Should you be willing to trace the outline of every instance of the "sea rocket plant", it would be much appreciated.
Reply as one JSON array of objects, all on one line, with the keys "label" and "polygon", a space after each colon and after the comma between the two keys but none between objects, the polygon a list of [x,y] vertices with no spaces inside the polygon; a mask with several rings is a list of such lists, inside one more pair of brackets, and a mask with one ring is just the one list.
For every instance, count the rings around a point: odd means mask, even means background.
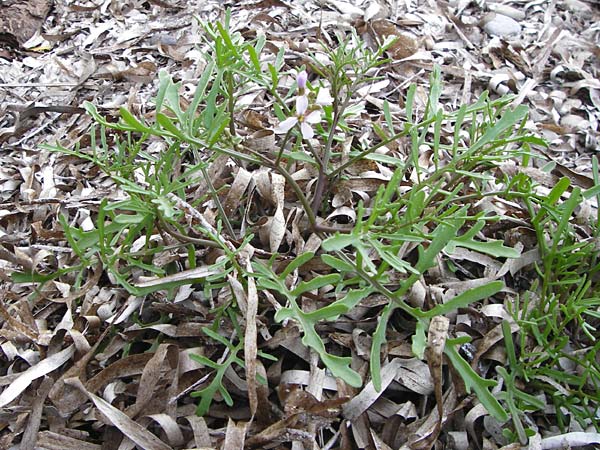
[{"label": "sea rocket plant", "polygon": [[321,122],[321,106],[331,105],[333,101],[328,88],[319,88],[315,102],[311,106],[306,90],[307,75],[306,71],[300,71],[297,76],[296,81],[298,88],[298,95],[296,99],[295,115],[284,120],[274,129],[275,133],[281,134],[286,133],[299,123],[303,139],[310,139],[315,135],[311,125]]}]

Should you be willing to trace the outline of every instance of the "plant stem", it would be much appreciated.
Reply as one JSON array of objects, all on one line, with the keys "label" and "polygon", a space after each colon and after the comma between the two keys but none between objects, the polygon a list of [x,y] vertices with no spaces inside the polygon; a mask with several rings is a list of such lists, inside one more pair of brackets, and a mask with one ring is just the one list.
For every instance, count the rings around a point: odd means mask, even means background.
[{"label": "plant stem", "polygon": [[228,106],[230,117],[229,126],[229,130],[232,136],[236,136],[236,130],[234,117],[235,101],[233,79],[233,75],[231,72],[227,72],[226,75],[227,84],[228,102]]}]

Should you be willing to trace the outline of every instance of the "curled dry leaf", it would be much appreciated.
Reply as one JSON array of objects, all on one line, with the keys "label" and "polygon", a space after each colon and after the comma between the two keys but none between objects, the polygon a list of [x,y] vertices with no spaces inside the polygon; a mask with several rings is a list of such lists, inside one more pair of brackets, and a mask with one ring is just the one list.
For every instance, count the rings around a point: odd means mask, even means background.
[{"label": "curled dry leaf", "polygon": [[282,208],[278,206],[274,214],[270,219],[269,223],[270,223],[269,229],[270,233],[269,238],[269,247],[271,252],[273,253],[277,252],[281,244],[286,233],[286,222]]},{"label": "curled dry leaf", "polygon": [[151,421],[155,422],[161,427],[165,434],[170,445],[176,448],[182,447],[185,443],[185,439],[181,429],[174,418],[167,414],[163,413],[158,413],[142,417],[142,418],[137,421],[140,425],[145,426],[149,425]]},{"label": "curled dry leaf", "polygon": [[343,407],[343,414],[346,419],[353,421],[366,411],[383,393],[388,386],[392,383],[397,375],[398,371],[403,365],[403,361],[399,358],[395,358],[381,369],[381,389],[380,393],[376,390],[372,380],[353,398]]},{"label": "curled dry leaf", "polygon": [[252,179],[252,174],[244,169],[240,167],[236,173],[234,181],[223,203],[223,208],[227,216],[231,218],[231,214],[239,207],[244,194],[248,188]]},{"label": "curled dry leaf", "polygon": [[188,282],[195,279],[205,278],[220,272],[220,271],[209,266],[205,266],[186,270],[174,274],[165,276],[161,278],[156,278],[139,282],[135,286],[139,288],[153,288],[165,285],[166,288],[169,283],[177,283]]},{"label": "curled dry leaf", "polygon": [[[251,275],[247,280],[247,305],[245,317],[246,327],[244,338],[244,354],[246,369],[246,380],[248,388],[248,395],[251,414],[254,416],[257,412],[258,405],[257,382],[256,376],[257,374],[257,328],[258,294],[255,280]],[[248,253],[243,252],[241,258],[246,270],[250,274],[254,273]]]},{"label": "curled dry leaf", "polygon": [[285,190],[285,181],[284,177],[278,174],[272,174],[271,193],[271,199],[276,206],[276,210],[270,221],[270,231],[269,244],[271,252],[276,252],[281,244],[286,232],[286,222],[283,210]]},{"label": "curled dry leaf", "polygon": [[359,29],[361,33],[368,33],[374,42],[384,42],[387,38],[391,37],[395,38],[394,43],[389,47],[388,52],[395,60],[403,59],[411,56],[416,53],[419,47],[416,39],[407,33],[400,32],[394,23],[386,19],[375,19],[362,24]]},{"label": "curled dry leaf", "polygon": [[441,429],[441,425],[443,417],[443,395],[442,391],[443,383],[443,377],[442,373],[443,365],[443,354],[446,341],[448,334],[450,322],[449,319],[443,316],[435,316],[430,323],[428,333],[428,342],[426,352],[427,363],[434,383],[434,390],[437,406],[439,422],[438,423],[438,434]]},{"label": "curled dry leaf", "polygon": [[235,423],[231,418],[229,418],[226,430],[225,437],[222,448],[223,450],[236,449],[244,449],[245,440],[248,423],[242,422]]}]

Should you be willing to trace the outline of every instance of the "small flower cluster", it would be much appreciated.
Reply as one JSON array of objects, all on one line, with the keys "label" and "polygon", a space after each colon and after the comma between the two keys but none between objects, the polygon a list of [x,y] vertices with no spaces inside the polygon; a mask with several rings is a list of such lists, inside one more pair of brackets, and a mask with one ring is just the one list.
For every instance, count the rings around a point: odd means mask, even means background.
[{"label": "small flower cluster", "polygon": [[281,122],[274,130],[275,133],[280,134],[286,133],[291,129],[298,124],[300,128],[303,139],[310,139],[315,135],[311,125],[321,122],[321,106],[331,105],[334,100],[329,93],[329,89],[321,87],[318,92],[314,104],[310,104],[308,96],[306,92],[306,86],[308,75],[306,71],[300,71],[297,76],[296,81],[298,89],[298,94],[296,98],[295,114]]}]

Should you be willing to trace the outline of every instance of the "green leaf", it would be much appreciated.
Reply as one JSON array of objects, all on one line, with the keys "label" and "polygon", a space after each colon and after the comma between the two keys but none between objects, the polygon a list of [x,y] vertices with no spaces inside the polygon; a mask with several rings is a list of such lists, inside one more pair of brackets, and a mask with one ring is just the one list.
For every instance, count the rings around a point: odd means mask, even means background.
[{"label": "green leaf", "polygon": [[261,289],[266,289],[274,291],[287,296],[288,292],[284,285],[278,280],[274,280],[265,278],[258,278],[258,284]]},{"label": "green leaf", "polygon": [[180,129],[176,127],[171,118],[162,113],[156,113],[156,121],[162,128],[170,133],[174,136],[184,141],[188,140],[187,139],[184,133]]},{"label": "green leaf", "polygon": [[326,352],[324,345],[322,341],[312,326],[310,326],[304,329],[304,335],[302,339],[302,343],[314,349],[319,355],[321,359],[334,376],[343,380],[351,386],[357,388],[362,386],[362,379],[360,375],[349,367],[352,361],[352,357],[342,357],[332,355]]},{"label": "green leaf", "polygon": [[440,223],[433,232],[433,238],[428,247],[424,250],[422,250],[422,246],[419,246],[420,254],[415,269],[422,274],[430,268],[434,266],[436,261],[436,257],[447,244],[455,237],[465,221],[464,219],[460,218],[466,211],[468,207],[464,207],[454,215],[459,216],[451,218],[444,223]]},{"label": "green leaf", "polygon": [[412,346],[411,348],[414,355],[418,358],[422,360],[424,359],[424,356],[427,345],[426,324],[422,320],[418,320],[416,326],[415,334],[413,334],[412,339]]},{"label": "green leaf", "polygon": [[63,269],[49,274],[43,274],[35,272],[12,272],[10,276],[13,282],[18,283],[44,283],[51,280],[56,279],[64,274],[74,270],[74,269],[67,270]]},{"label": "green leaf", "polygon": [[323,241],[322,246],[323,250],[328,251],[338,251],[350,245],[352,245],[360,241],[358,237],[353,234],[343,234],[337,233],[333,236],[328,238]]},{"label": "green leaf", "polygon": [[118,214],[114,219],[115,223],[127,225],[134,224],[138,224],[143,222],[147,217],[147,215],[139,214]]},{"label": "green leaf", "polygon": [[221,384],[219,386],[219,391],[225,402],[227,406],[232,407],[234,404],[233,400],[231,396],[225,387]]},{"label": "green leaf", "polygon": [[283,280],[294,271],[309,261],[314,257],[314,252],[306,252],[297,256],[294,260],[289,263],[279,276],[280,279]]},{"label": "green leaf", "polygon": [[426,206],[425,200],[426,196],[426,191],[422,190],[413,189],[411,192],[407,207],[406,214],[406,220],[407,222],[415,220],[420,217],[423,211]]},{"label": "green leaf", "polygon": [[170,220],[176,218],[178,214],[177,210],[173,206],[171,202],[167,197],[160,196],[152,200],[152,203],[157,205],[159,211],[162,213],[163,217]]},{"label": "green leaf", "polygon": [[[304,334],[302,340],[303,344],[311,348],[318,353],[320,358],[333,375],[340,378],[353,387],[360,387],[362,384],[362,379],[359,374],[350,368],[351,358],[347,357],[340,357],[329,354],[326,350],[323,342],[315,329],[315,325],[317,321],[328,316],[328,314],[338,315],[346,311],[348,306],[359,300],[360,296],[366,294],[366,291],[354,293],[350,298],[344,300],[349,304],[339,304],[329,309],[326,306],[323,311],[311,313],[305,313],[297,304],[293,296],[289,296],[291,307],[282,308],[277,311],[275,315],[275,320],[279,322],[284,320],[291,319],[296,320],[299,324]],[[334,280],[329,276],[323,276],[320,283]]]},{"label": "green leaf", "polygon": [[241,55],[239,54],[237,46],[233,42],[229,33],[229,29],[225,29],[221,23],[217,22],[216,26],[217,26],[218,31],[229,50],[236,56],[236,59],[241,60]]},{"label": "green leaf", "polygon": [[588,189],[582,194],[585,199],[589,199],[596,196],[600,195],[600,184],[598,184]]},{"label": "green leaf", "polygon": [[491,127],[487,129],[483,135],[472,144],[467,152],[462,156],[471,156],[476,154],[485,146],[493,142],[504,132],[512,128],[526,116],[528,111],[527,107],[523,105],[520,105],[513,110],[506,110],[500,119]]},{"label": "green leaf", "polygon": [[[174,113],[180,123],[182,123],[184,119],[184,114],[181,109],[180,100],[180,94],[181,82],[174,83],[169,76],[169,82],[166,87],[165,94],[165,98],[168,107],[171,112]],[[158,110],[157,113],[161,113]]]},{"label": "green leaf", "polygon": [[190,353],[189,356],[191,359],[199,363],[211,368],[216,369],[220,366],[219,365],[208,358],[202,355],[201,355]]},{"label": "green leaf", "polygon": [[450,242],[446,249],[449,253],[453,252],[454,247],[461,247],[466,248],[496,257],[515,258],[520,257],[520,252],[514,248],[505,246],[503,242],[499,240],[479,241],[472,239],[466,240],[458,238],[451,241]]},{"label": "green leaf", "polygon": [[136,118],[124,107],[120,107],[119,110],[121,117],[125,123],[131,127],[133,131],[137,131],[143,133],[151,133],[152,129],[142,123]]},{"label": "green leaf", "polygon": [[285,307],[284,307],[277,310],[274,316],[275,321],[277,322],[281,322],[285,320],[291,319],[295,319],[296,315],[294,309]]},{"label": "green leaf", "polygon": [[202,327],[202,331],[207,335],[213,339],[221,343],[227,347],[232,347],[232,343],[226,338],[217,333],[211,329],[207,327]]},{"label": "green leaf", "polygon": [[413,106],[414,98],[416,91],[416,84],[412,83],[409,87],[406,97],[405,102],[405,112],[408,124],[414,124],[413,110]]},{"label": "green leaf", "polygon": [[373,240],[371,243],[383,260],[387,263],[393,268],[399,272],[403,274],[409,272],[419,275],[421,274],[417,270],[413,268],[411,264],[399,258],[394,253],[394,247],[381,245],[378,241]]},{"label": "green leaf", "polygon": [[254,46],[248,45],[246,48],[247,51],[255,71],[260,74],[261,68],[259,58],[256,50]]},{"label": "green leaf", "polygon": [[274,65],[273,65],[269,63],[268,68],[271,78],[272,89],[274,90],[277,89],[279,81],[278,72]]},{"label": "green leaf", "polygon": [[303,281],[299,283],[297,287],[291,291],[291,295],[296,297],[305,292],[315,290],[327,285],[336,283],[336,282],[340,281],[341,277],[339,274],[330,274],[326,275],[321,275],[314,278],[309,281]]},{"label": "green leaf", "polygon": [[388,321],[396,307],[394,304],[387,304],[381,312],[378,318],[378,324],[374,334],[373,335],[372,345],[370,357],[370,367],[371,377],[375,388],[378,393],[381,389],[381,366],[380,353],[382,345],[386,342],[386,334]]},{"label": "green leaf", "polygon": [[156,112],[160,112],[162,110],[164,99],[168,85],[173,82],[167,70],[161,69],[159,72],[159,83],[157,95],[155,101]]},{"label": "green leaf", "polygon": [[453,311],[459,308],[463,308],[474,302],[491,297],[503,289],[504,283],[500,281],[493,281],[484,285],[472,288],[462,293],[445,303],[440,304],[429,310],[423,313],[423,317],[430,318],[439,315],[443,315]]},{"label": "green leaf", "polygon": [[566,177],[562,177],[558,182],[553,188],[549,194],[547,195],[544,203],[547,205],[553,205],[559,201],[563,193],[567,190],[570,185],[570,179]]},{"label": "green leaf", "polygon": [[113,175],[112,178],[120,184],[123,189],[130,193],[135,193],[145,195],[153,196],[153,192],[149,191],[130,180],[126,178],[117,175]]},{"label": "green leaf", "polygon": [[312,165],[316,165],[316,161],[315,160],[312,156],[301,151],[293,151],[291,152],[287,152],[286,151],[285,156],[290,158],[296,161],[304,162],[308,163]]},{"label": "green leaf", "polygon": [[189,107],[186,111],[186,115],[187,131],[189,135],[197,135],[194,128],[195,119],[199,106],[204,99],[207,87],[209,82],[213,77],[215,66],[214,61],[210,61],[205,67],[197,85],[194,95],[194,97]]},{"label": "green leaf", "polygon": [[459,373],[465,384],[465,387],[469,393],[473,390],[479,400],[490,414],[500,422],[506,422],[509,418],[507,413],[502,407],[496,398],[488,389],[496,385],[495,381],[485,379],[479,376],[471,367],[460,355],[454,347],[458,341],[453,339],[447,339],[444,351],[455,369]]},{"label": "green leaf", "polygon": [[356,268],[353,265],[346,262],[339,258],[326,254],[322,254],[321,259],[324,263],[337,270],[343,272],[343,271],[350,272],[355,272]]},{"label": "green leaf", "polygon": [[315,322],[319,320],[328,320],[333,321],[338,319],[340,315],[349,311],[353,308],[364,298],[373,292],[373,288],[369,287],[367,288],[350,290],[344,297],[322,308],[306,314],[309,319]]},{"label": "green leaf", "polygon": [[348,308],[342,304],[335,304],[335,303],[319,309],[306,314],[307,319],[316,322],[320,320],[327,320],[332,321],[337,319],[341,315],[348,312]]}]

